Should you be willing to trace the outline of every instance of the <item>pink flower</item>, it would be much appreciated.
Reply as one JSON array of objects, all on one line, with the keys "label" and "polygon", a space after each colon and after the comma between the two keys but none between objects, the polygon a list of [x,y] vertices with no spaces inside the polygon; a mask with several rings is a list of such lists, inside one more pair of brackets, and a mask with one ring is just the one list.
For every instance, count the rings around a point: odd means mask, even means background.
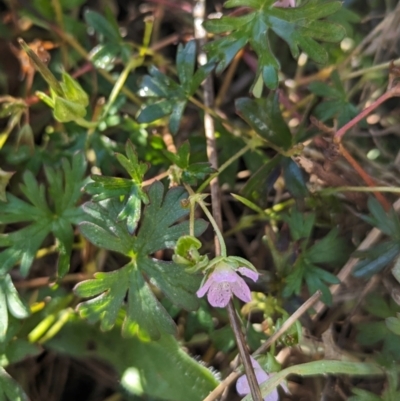
[{"label": "pink flower", "polygon": [[[261,367],[257,361],[252,357],[250,357],[255,374],[258,384],[262,384],[269,379],[270,375],[265,372]],[[239,395],[243,396],[250,393],[250,389],[247,377],[244,375],[237,380],[236,389]],[[272,390],[267,396],[264,397],[264,401],[278,401],[279,397],[277,389]]]},{"label": "pink flower", "polygon": [[280,0],[272,4],[276,7],[287,8],[292,7],[296,7],[296,0]]},{"label": "pink flower", "polygon": [[196,293],[199,298],[204,296],[208,292],[207,298],[210,304],[214,307],[226,307],[230,300],[232,293],[244,302],[251,302],[251,295],[249,287],[246,283],[236,272],[237,271],[241,274],[248,277],[253,281],[257,281],[259,274],[251,269],[244,267],[240,267],[236,269],[225,263],[219,263],[203,285]]}]

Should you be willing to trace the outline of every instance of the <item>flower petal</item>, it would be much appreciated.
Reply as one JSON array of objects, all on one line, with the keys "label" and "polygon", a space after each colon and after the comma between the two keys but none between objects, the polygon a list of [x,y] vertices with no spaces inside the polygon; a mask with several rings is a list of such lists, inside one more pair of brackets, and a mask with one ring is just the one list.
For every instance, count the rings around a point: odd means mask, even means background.
[{"label": "flower petal", "polygon": [[237,380],[236,385],[236,390],[238,394],[242,396],[250,393],[250,389],[247,377],[245,376],[247,375],[243,375]]},{"label": "flower petal", "polygon": [[244,267],[239,267],[237,270],[240,274],[249,278],[255,282],[258,280],[259,274],[259,273],[252,270],[248,268]]},{"label": "flower petal", "polygon": [[276,7],[280,7],[282,8],[295,7],[296,5],[296,1],[294,0],[280,0],[272,4]]},{"label": "flower petal", "polygon": [[214,282],[211,286],[208,295],[208,300],[210,304],[214,307],[219,307],[221,308],[226,307],[230,300],[232,292],[231,289],[231,284],[227,282],[219,283]]},{"label": "flower petal", "polygon": [[212,274],[213,280],[220,283],[225,282],[236,282],[238,277],[237,273],[231,268],[230,267],[226,268],[222,268],[216,268]]},{"label": "flower petal", "polygon": [[236,297],[240,299],[244,302],[250,302],[251,300],[251,293],[249,288],[245,281],[239,276],[236,282],[232,283],[230,283],[230,286],[231,290]]},{"label": "flower petal", "polygon": [[204,296],[205,294],[209,289],[211,285],[214,281],[212,276],[214,276],[211,274],[204,284],[199,289],[196,293],[197,297],[200,298]]}]

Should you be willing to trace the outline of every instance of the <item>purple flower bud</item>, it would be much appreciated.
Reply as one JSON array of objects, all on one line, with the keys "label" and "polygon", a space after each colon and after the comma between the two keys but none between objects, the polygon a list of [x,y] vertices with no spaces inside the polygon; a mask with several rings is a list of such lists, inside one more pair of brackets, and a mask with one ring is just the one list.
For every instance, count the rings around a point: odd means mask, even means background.
[{"label": "purple flower bud", "polygon": [[225,263],[220,263],[210,275],[202,287],[196,293],[199,298],[204,296],[208,292],[207,297],[210,304],[215,307],[226,307],[230,300],[232,294],[245,302],[251,302],[251,295],[249,287],[246,283],[236,272],[236,271],[254,281],[257,281],[259,274],[248,268],[244,267],[240,267],[235,270],[232,267]]}]

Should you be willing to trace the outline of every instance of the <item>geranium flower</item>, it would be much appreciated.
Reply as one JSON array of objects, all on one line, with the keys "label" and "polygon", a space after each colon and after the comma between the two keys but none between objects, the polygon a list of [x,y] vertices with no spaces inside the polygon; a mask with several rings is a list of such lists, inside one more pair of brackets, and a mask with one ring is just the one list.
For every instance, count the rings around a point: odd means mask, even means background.
[{"label": "geranium flower", "polygon": [[[263,370],[257,361],[252,357],[250,357],[256,378],[258,384],[261,384],[268,380],[271,376]],[[244,396],[250,393],[250,389],[247,377],[244,375],[237,380],[236,389],[239,395]],[[279,396],[276,388],[264,397],[264,401],[279,401]],[[284,389],[287,391],[287,387],[283,385]]]},{"label": "geranium flower", "polygon": [[272,4],[276,7],[287,8],[292,7],[296,7],[296,0],[280,0]]},{"label": "geranium flower", "polygon": [[254,281],[257,281],[259,274],[251,269],[244,267],[234,268],[225,263],[219,263],[203,285],[196,293],[199,298],[204,296],[208,292],[207,298],[210,304],[214,307],[226,307],[231,298],[232,294],[245,302],[251,302],[251,293],[247,283],[236,273],[238,272],[242,275],[247,277]]}]

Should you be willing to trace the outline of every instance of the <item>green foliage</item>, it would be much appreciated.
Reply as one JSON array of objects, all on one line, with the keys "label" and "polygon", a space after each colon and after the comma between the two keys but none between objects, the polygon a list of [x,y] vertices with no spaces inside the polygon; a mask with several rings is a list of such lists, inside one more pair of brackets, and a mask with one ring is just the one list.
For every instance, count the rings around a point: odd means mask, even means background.
[{"label": "green foliage", "polygon": [[171,133],[176,134],[179,128],[180,121],[189,98],[194,95],[200,85],[203,81],[210,73],[214,67],[214,63],[211,62],[199,67],[195,73],[196,49],[195,41],[190,41],[185,46],[179,45],[176,61],[176,65],[179,83],[175,81],[159,71],[156,67],[152,66],[149,69],[150,75],[146,75],[143,79],[140,92],[140,96],[154,98],[161,100],[144,105],[137,118],[139,123],[147,123],[155,121],[167,115],[170,115],[169,126]]},{"label": "green foliage", "polygon": [[49,82],[51,97],[42,92],[37,93],[40,98],[51,108],[53,109],[55,119],[61,122],[68,122],[75,121],[80,118],[83,118],[86,114],[86,108],[89,104],[89,100],[88,96],[77,81],[68,74],[64,72],[62,74],[62,81],[59,85],[59,87],[54,85],[54,82]]},{"label": "green foliage", "polygon": [[309,86],[309,90],[313,93],[327,100],[321,102],[315,107],[314,112],[317,119],[323,122],[325,122],[332,118],[337,118],[338,128],[342,127],[346,123],[356,116],[358,113],[357,107],[348,100],[348,93],[341,82],[340,77],[337,71],[335,71],[331,74],[332,86],[330,86],[325,83],[316,81],[311,83]]},{"label": "green foliage", "polygon": [[99,37],[100,43],[93,48],[90,53],[90,59],[96,67],[106,70],[111,70],[114,66],[117,58],[121,57],[124,62],[128,62],[132,52],[132,46],[124,41],[121,36],[118,25],[108,8],[107,8],[104,16],[92,10],[85,10],[84,17],[87,25],[95,31]]},{"label": "green foliage", "polygon": [[337,284],[340,282],[336,276],[317,265],[333,265],[341,259],[341,253],[345,246],[343,241],[338,236],[338,231],[333,229],[324,237],[309,247],[308,243],[314,226],[315,219],[315,215],[311,213],[307,215],[301,213],[297,210],[293,208],[292,214],[285,219],[289,226],[291,234],[293,240],[297,242],[298,249],[297,253],[298,255],[293,265],[293,269],[286,277],[286,285],[282,294],[287,297],[293,294],[300,294],[304,282],[307,286],[311,295],[318,290],[322,291],[322,300],[329,305],[331,302],[331,294],[327,284]]},{"label": "green foliage", "polygon": [[253,90],[261,78],[269,88],[276,89],[278,85],[278,71],[281,65],[273,52],[268,36],[270,30],[283,39],[289,46],[293,57],[297,58],[300,52],[299,47],[318,63],[327,63],[328,55],[325,49],[316,41],[338,42],[344,37],[345,32],[342,27],[326,20],[322,20],[338,11],[342,4],[337,1],[325,1],[311,0],[297,8],[279,8],[273,6],[274,0],[229,0],[223,5],[227,8],[240,7],[249,7],[255,11],[242,16],[234,17],[227,16],[222,18],[208,21],[205,25],[208,31],[215,34],[229,34],[206,45],[210,59],[218,61],[217,72],[223,71],[230,63],[239,50],[249,43],[258,56],[258,66]]},{"label": "green foliage", "polygon": [[44,185],[39,183],[30,171],[24,172],[23,183],[20,187],[21,191],[29,203],[7,192],[8,203],[2,205],[0,212],[0,224],[7,224],[20,222],[31,223],[18,230],[4,234],[0,234],[0,246],[6,247],[0,254],[0,274],[6,274],[16,263],[20,263],[20,272],[26,277],[39,248],[48,235],[52,233],[57,241],[57,249],[59,254],[58,267],[58,274],[60,278],[68,272],[74,235],[72,225],[80,223],[83,213],[76,205],[80,197],[86,166],[86,162],[82,153],[77,153],[71,163],[63,158],[61,169],[45,168],[45,172],[48,185],[47,192],[49,200],[46,199],[46,190]]},{"label": "green foliage", "polygon": [[[117,198],[96,203],[89,202],[84,205],[84,209],[93,222],[86,221],[80,224],[81,232],[86,238],[99,247],[117,252],[129,257],[131,261],[121,269],[107,273],[96,273],[95,278],[78,284],[74,290],[79,297],[98,297],[81,303],[78,308],[81,315],[93,322],[101,320],[102,330],[112,329],[127,291],[128,297],[127,315],[123,326],[123,334],[132,335],[138,330],[153,339],[160,338],[162,333],[175,333],[175,325],[157,299],[144,279],[143,272],[149,279],[151,284],[157,287],[175,304],[188,310],[194,310],[199,306],[194,292],[199,287],[199,278],[185,272],[183,268],[174,262],[161,261],[150,256],[161,249],[173,249],[180,236],[188,234],[189,228],[188,222],[175,223],[188,214],[189,210],[182,207],[181,203],[187,196],[186,192],[180,187],[173,188],[164,195],[164,189],[161,183],[155,182],[148,191],[149,203],[144,210],[142,222],[137,235],[131,236],[126,227],[118,219],[123,205]],[[200,219],[195,226],[195,232],[198,236],[207,226]]]},{"label": "green foliage", "polygon": [[370,216],[362,216],[363,220],[376,227],[389,237],[389,238],[376,246],[363,251],[357,251],[354,256],[362,259],[355,267],[353,273],[354,277],[363,277],[367,278],[377,273],[390,264],[400,253],[400,221],[398,216],[392,208],[387,214],[382,206],[376,199],[371,197],[368,201],[368,207],[372,215]]},{"label": "green foliage", "polygon": [[[58,335],[46,344],[50,348],[77,358],[97,357],[111,364],[121,379],[121,386],[129,393],[138,397],[145,394],[151,397],[172,401],[203,400],[218,383],[216,379],[209,370],[188,356],[180,347],[176,339],[172,336],[163,334],[159,340],[155,342],[143,341],[136,337],[125,339],[120,337],[120,330],[117,328],[105,333],[98,331],[97,327],[89,326],[77,318],[71,318]],[[93,346],[90,351],[85,345],[90,342]]]},{"label": "green foliage", "polygon": [[14,173],[5,171],[0,168],[0,202],[7,202],[6,193],[6,188],[10,180]]},{"label": "green foliage", "polygon": [[28,401],[28,398],[21,388],[1,366],[0,369],[0,401]]},{"label": "green foliage", "polygon": [[280,111],[279,96],[277,92],[275,93],[272,92],[267,98],[260,99],[240,98],[236,100],[235,105],[240,116],[254,129],[256,133],[271,144],[288,151],[292,144],[292,137],[289,129],[283,119]]},{"label": "green foliage", "polygon": [[[205,21],[209,43],[185,39],[195,23],[182,2],[170,2],[172,12],[158,13],[158,7],[133,16],[125,1],[93,2],[93,11],[84,0],[22,1],[23,8],[7,1],[1,11],[0,33],[5,42],[5,59],[0,68],[0,118],[5,119],[0,138],[0,400],[26,400],[44,395],[25,394],[6,369],[31,392],[31,378],[25,376],[25,357],[42,368],[44,358],[32,358],[42,352],[65,353],[79,363],[79,359],[97,358],[107,363],[114,372],[115,385],[104,384],[119,397],[138,400],[203,400],[219,383],[207,369],[188,355],[200,352],[209,365],[225,369],[237,354],[237,330],[246,334],[244,348],[255,350],[289,320],[288,310],[298,298],[322,289],[325,304],[331,301],[329,285],[339,282],[334,274],[347,257],[347,248],[339,232],[358,242],[357,214],[347,218],[348,209],[361,210],[362,205],[349,205],[332,187],[330,200],[320,195],[320,181],[305,175],[297,154],[310,161],[310,170],[327,186],[332,186],[316,168],[318,162],[329,178],[338,171],[345,180],[348,171],[321,156],[317,137],[310,148],[308,139],[321,134],[308,122],[310,113],[331,125],[340,127],[360,111],[366,88],[380,94],[386,86],[386,64],[371,66],[372,60],[387,60],[372,56],[381,31],[369,39],[367,58],[362,36],[383,12],[383,5],[376,6],[373,20],[365,13],[362,33],[353,23],[362,20],[338,0],[297,0],[294,7],[276,6],[276,0],[230,0],[225,3],[228,13],[223,18]],[[400,322],[400,307],[377,295],[364,306],[363,319],[357,340],[386,367],[384,372],[378,364],[322,360],[281,369],[275,358],[276,347],[297,344],[301,335],[301,322],[292,325],[269,350],[264,367],[273,374],[261,387],[264,398],[289,375],[356,375],[382,381],[383,392],[379,396],[354,388],[353,401],[397,400]],[[400,223],[394,211],[386,213],[376,200],[369,200],[370,215],[362,218],[383,231],[387,238],[373,248],[354,255],[362,259],[355,271],[356,277],[367,277],[379,271],[400,256]],[[208,279],[210,299],[246,291],[245,303],[232,299],[241,327],[232,330],[227,309],[215,308],[195,294]],[[210,180],[218,177],[222,212],[221,233],[213,189],[210,211],[206,202]],[[215,103],[208,105],[205,80],[215,70],[228,72],[214,81]],[[82,389],[68,380],[74,377],[74,366],[67,378],[68,392],[63,393],[56,374],[54,384],[61,398]],[[348,139],[364,153],[378,142],[354,137]],[[364,168],[379,181],[383,170],[360,156]],[[379,139],[379,150],[391,150],[394,141],[391,134]],[[206,111],[214,119],[215,144],[208,135],[212,127],[203,124]],[[261,237],[270,247],[273,268],[263,254]],[[396,120],[395,112],[378,122],[386,129]],[[210,152],[218,156],[219,172],[207,162]],[[208,53],[208,64],[200,66],[196,55],[204,50]],[[14,68],[8,49],[12,50],[22,68]],[[250,80],[254,80],[251,97],[244,97]],[[399,280],[400,263],[398,259],[392,274]],[[196,218],[204,213],[211,224],[206,233],[207,222]],[[303,52],[310,56],[294,61],[287,50],[296,58]],[[281,64],[287,77],[279,84]],[[256,270],[252,263],[261,268],[257,275],[242,268]],[[313,107],[309,100],[318,97],[321,103]],[[341,46],[325,43],[340,41],[347,34]],[[22,76],[24,88],[14,87]],[[390,171],[384,182],[395,181]],[[216,232],[220,251],[212,240]],[[102,378],[93,376],[96,387]],[[241,195],[228,195],[228,188]],[[22,33],[28,44],[16,36]]]},{"label": "green foliage", "polygon": [[202,180],[208,175],[215,172],[215,168],[214,170],[209,162],[204,162],[190,163],[190,146],[188,142],[184,142],[178,150],[176,154],[168,151],[165,152],[168,159],[176,165],[170,169],[173,177],[173,181],[179,184],[182,182],[191,185],[196,185],[198,180]]},{"label": "green foliage", "polygon": [[400,311],[400,307],[391,300],[389,303],[376,293],[367,298],[364,308],[371,314],[380,319],[372,321],[358,324],[357,327],[358,331],[357,340],[361,345],[369,346],[379,344],[380,346],[380,351],[384,359],[388,361],[399,360],[400,358],[400,350],[398,346],[398,334],[396,331],[398,327],[397,317],[395,317]]},{"label": "green foliage", "polygon": [[11,314],[11,315],[18,319],[26,318],[29,314],[29,310],[24,304],[19,297],[18,293],[13,283],[9,274],[0,277],[0,343],[4,342],[7,334],[8,324],[8,310]]},{"label": "green foliage", "polygon": [[96,175],[91,176],[92,182],[88,182],[83,189],[92,196],[92,201],[97,202],[107,199],[124,197],[124,204],[117,218],[117,222],[126,220],[127,228],[129,233],[133,234],[141,215],[141,203],[148,203],[147,196],[141,187],[144,175],[149,167],[145,163],[139,162],[133,146],[131,142],[127,142],[126,147],[126,153],[127,157],[117,152],[116,157],[123,168],[127,171],[131,178],[129,179]]}]

